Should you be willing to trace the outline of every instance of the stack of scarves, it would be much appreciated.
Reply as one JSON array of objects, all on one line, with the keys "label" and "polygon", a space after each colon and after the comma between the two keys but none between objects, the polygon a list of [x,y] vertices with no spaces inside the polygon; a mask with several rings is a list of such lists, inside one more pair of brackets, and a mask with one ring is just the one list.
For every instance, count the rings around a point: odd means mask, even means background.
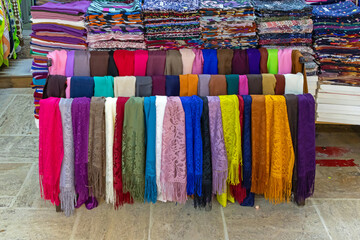
[{"label": "stack of scarves", "polygon": [[254,194],[264,194],[265,198],[275,204],[289,201],[292,191],[298,204],[304,204],[305,199],[312,195],[314,189],[315,167],[315,101],[309,93],[304,95],[230,95],[203,97],[194,96],[182,97],[166,97],[162,96],[106,98],[102,97],[61,99],[52,97],[41,100],[39,150],[39,172],[42,198],[62,207],[67,216],[71,215],[75,208],[84,204],[89,209],[96,207],[100,199],[104,199],[116,208],[126,203],[166,201],[185,203],[189,196],[194,196],[194,206],[211,209],[212,199],[215,194],[223,207],[229,202],[237,202],[243,206],[254,206]]},{"label": "stack of scarves", "polygon": [[320,64],[321,72],[321,76],[326,77],[334,77],[351,76],[356,77],[360,76],[360,46],[359,42],[360,38],[360,22],[359,24],[360,8],[353,3],[348,1],[329,5],[314,6],[313,10],[314,20],[314,47]]},{"label": "stack of scarves", "polygon": [[219,0],[207,0],[205,1],[201,1],[200,10],[201,15],[200,20],[202,34],[203,46],[205,48],[224,48],[241,49],[255,47],[257,46],[256,28],[254,8],[249,0],[237,0],[233,1],[225,0],[217,1]]},{"label": "stack of scarves", "polygon": [[[62,49],[83,50],[87,49],[86,36],[86,30],[84,22],[84,16],[90,3],[89,1],[76,1],[78,2],[66,3],[55,3],[49,2],[39,6],[33,6],[31,9],[32,21],[31,46],[31,53],[33,60],[31,70],[33,78],[32,86],[35,90],[34,96],[35,112],[35,118],[38,119],[39,109],[39,102],[42,97],[43,89],[48,73],[47,63],[48,57],[48,53],[57,49]],[[66,58],[58,59],[66,63]]]},{"label": "stack of scarves", "polygon": [[144,35],[144,27],[142,21],[140,1],[136,0],[129,3],[106,1],[96,0],[98,1],[93,1],[88,9],[85,20],[88,32],[87,40],[90,48],[93,49],[122,49],[126,48],[135,49],[141,49],[145,48]]},{"label": "stack of scarves", "polygon": [[148,50],[157,48],[170,49],[188,47],[196,47],[199,45],[200,35],[200,27],[198,10],[199,6],[199,0],[185,0],[181,1],[173,0],[145,0],[143,6],[145,28],[146,32],[145,37]]},{"label": "stack of scarves", "polygon": [[355,3],[357,1],[355,0],[305,0],[306,3],[312,5],[317,5],[332,4],[341,2],[346,1],[351,1]]}]

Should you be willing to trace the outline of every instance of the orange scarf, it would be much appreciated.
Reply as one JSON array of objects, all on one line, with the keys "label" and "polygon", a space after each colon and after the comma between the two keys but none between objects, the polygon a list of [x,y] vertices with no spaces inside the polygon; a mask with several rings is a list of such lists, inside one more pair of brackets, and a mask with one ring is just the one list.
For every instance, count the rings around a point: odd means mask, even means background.
[{"label": "orange scarf", "polygon": [[188,74],[186,75],[179,75],[180,85],[180,96],[190,96],[197,95],[198,83],[198,75],[194,74]]}]

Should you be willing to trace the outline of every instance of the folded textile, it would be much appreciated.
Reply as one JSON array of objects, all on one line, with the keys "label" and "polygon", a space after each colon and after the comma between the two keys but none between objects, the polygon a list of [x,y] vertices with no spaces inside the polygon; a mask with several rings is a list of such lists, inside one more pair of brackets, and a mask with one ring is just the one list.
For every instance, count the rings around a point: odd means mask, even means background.
[{"label": "folded textile", "polygon": [[134,63],[134,75],[137,76],[145,76],[146,74],[147,65],[148,57],[148,51],[144,50],[137,50],[136,52],[135,50]]},{"label": "folded textile", "polygon": [[227,86],[226,79],[225,75],[211,75],[209,83],[209,95],[212,96],[226,95],[227,93]]},{"label": "folded textile", "polygon": [[67,51],[63,50],[56,50],[49,53],[48,52],[47,58],[51,60],[52,65],[49,68],[49,74],[52,75],[61,75],[65,76],[66,74],[66,69],[67,55]]},{"label": "folded textile", "polygon": [[165,84],[166,91],[166,96],[179,96],[180,92],[180,85],[179,76],[166,75],[166,86]]},{"label": "folded textile", "polygon": [[249,94],[261,94],[263,93],[262,84],[262,75],[260,74],[254,74],[250,75],[246,75],[246,76],[248,80]]},{"label": "folded textile", "polygon": [[275,75],[276,80],[275,93],[277,95],[284,95],[285,91],[285,79],[284,75],[276,74]]},{"label": "folded textile", "polygon": [[234,52],[232,62],[232,74],[248,74],[250,73],[249,64],[248,54],[247,54],[246,50],[241,50],[235,49]]},{"label": "folded textile", "polygon": [[201,96],[209,96],[209,84],[211,76],[211,75],[204,74],[200,74],[199,76],[198,74],[198,95]]},{"label": "folded textile", "polygon": [[114,97],[114,78],[111,76],[105,76],[103,77],[94,77],[94,96],[97,97]]},{"label": "folded textile", "polygon": [[166,57],[165,70],[164,75],[179,75],[183,74],[182,56],[178,50],[167,50],[166,53]]},{"label": "folded textile", "polygon": [[164,76],[152,76],[152,95],[166,95],[166,77]]},{"label": "folded textile", "polygon": [[303,87],[304,77],[301,72],[296,74],[284,74],[285,80],[285,94],[303,94]]},{"label": "folded textile", "polygon": [[55,75],[49,75],[46,81],[43,92],[43,99],[50,97],[54,97],[65,98],[66,96],[66,94],[65,93],[67,80],[65,76]]},{"label": "folded textile", "polygon": [[231,74],[233,75],[226,75],[227,90],[227,94],[230,95],[235,94],[235,95],[239,94],[239,75]]},{"label": "folded textile", "polygon": [[[182,74],[186,75],[187,74],[191,74],[193,69],[193,65],[195,58],[195,54],[193,50],[194,49],[181,49],[179,50],[181,55],[182,61],[183,71],[182,69]],[[195,74],[197,73],[192,73]]]},{"label": "folded textile", "polygon": [[261,55],[258,49],[247,49],[246,51],[248,56],[249,68],[249,73],[252,74],[260,74],[260,63]]},{"label": "folded textile", "polygon": [[204,60],[203,70],[203,74],[218,74],[218,66],[217,51],[214,49],[203,49],[202,52]]},{"label": "folded textile", "polygon": [[246,75],[239,75],[239,95],[249,95],[249,93],[248,80]]},{"label": "folded textile", "polygon": [[106,76],[108,71],[109,53],[104,51],[91,51],[90,54],[90,72],[91,76]]},{"label": "folded textile", "polygon": [[292,63],[292,49],[280,49],[278,52],[278,63],[279,61],[278,70],[278,74],[286,74],[291,73]]},{"label": "folded textile", "polygon": [[192,74],[202,74],[203,72],[204,59],[203,57],[202,50],[200,49],[192,49],[195,55],[195,56],[192,67]]},{"label": "folded textile", "polygon": [[180,96],[188,96],[197,95],[198,85],[198,75],[192,74],[189,74],[185,75],[181,75],[179,76],[180,90]]},{"label": "folded textile", "polygon": [[[67,57],[65,71],[65,76],[70,77],[72,77],[74,74],[74,65],[75,51],[71,50],[67,52]],[[104,75],[106,75],[105,73]]]},{"label": "folded textile", "polygon": [[75,76],[71,78],[70,95],[71,98],[75,98],[84,97],[91,98],[94,94],[94,81],[93,77],[79,77]]},{"label": "folded textile", "polygon": [[86,51],[75,51],[74,60],[74,76],[90,76],[90,53]]},{"label": "folded textile", "polygon": [[130,97],[135,96],[136,90],[136,77],[132,76],[128,76],[124,77],[115,77],[114,80],[114,96],[117,97]]},{"label": "folded textile", "polygon": [[152,95],[152,78],[147,76],[148,77],[138,77],[137,75],[136,80],[136,87],[135,96],[142,97],[147,97]]},{"label": "folded textile", "polygon": [[273,95],[275,94],[276,80],[275,76],[272,74],[262,74],[262,94],[265,95]]},{"label": "folded textile", "polygon": [[217,50],[218,68],[218,74],[231,74],[232,72],[231,66],[233,57],[233,50],[229,49],[219,49]]},{"label": "folded textile", "polygon": [[278,74],[278,49],[267,49],[268,53],[267,70],[268,68],[269,73],[274,74]]},{"label": "folded textile", "polygon": [[166,58],[166,52],[161,50],[157,51],[149,51],[148,55],[148,59],[146,73],[147,76],[160,75],[164,75],[165,66]]},{"label": "folded textile", "polygon": [[116,50],[113,55],[116,66],[117,67],[119,76],[133,76],[134,74],[134,67],[135,55],[134,51],[124,50]]}]

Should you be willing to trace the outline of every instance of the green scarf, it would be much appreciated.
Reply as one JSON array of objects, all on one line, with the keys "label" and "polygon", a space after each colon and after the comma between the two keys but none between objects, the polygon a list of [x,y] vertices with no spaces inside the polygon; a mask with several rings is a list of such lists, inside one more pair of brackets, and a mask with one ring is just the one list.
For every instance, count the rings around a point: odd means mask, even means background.
[{"label": "green scarf", "polygon": [[268,72],[271,74],[278,74],[278,49],[267,49],[268,53],[268,57],[267,64]]}]

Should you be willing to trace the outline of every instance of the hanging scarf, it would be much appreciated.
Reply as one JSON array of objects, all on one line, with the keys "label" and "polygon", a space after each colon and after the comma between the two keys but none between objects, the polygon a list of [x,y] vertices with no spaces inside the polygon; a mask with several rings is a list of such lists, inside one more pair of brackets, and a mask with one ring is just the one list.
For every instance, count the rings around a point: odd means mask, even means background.
[{"label": "hanging scarf", "polygon": [[74,56],[74,76],[90,76],[90,53],[87,51],[75,51]]},{"label": "hanging scarf", "polygon": [[106,51],[91,51],[90,54],[90,72],[91,76],[105,76],[107,75],[109,59],[109,53]]},{"label": "hanging scarf", "polygon": [[120,75],[119,74],[116,66],[116,64],[114,58],[114,51],[110,51],[109,53],[109,57],[108,66],[107,75],[115,77]]},{"label": "hanging scarf", "polygon": [[88,145],[89,147],[88,154],[88,174],[90,194],[98,199],[104,198],[105,194],[105,176],[106,162],[105,129],[105,98],[99,97],[92,97],[90,105],[89,135]]},{"label": "hanging scarf", "polygon": [[125,203],[132,203],[133,201],[129,193],[123,191],[122,173],[122,142],[124,114],[125,103],[128,101],[129,97],[118,97],[116,104],[116,110],[115,127],[114,134],[113,157],[113,184],[115,196],[115,208],[117,208]]},{"label": "hanging scarf", "polygon": [[249,95],[249,92],[248,79],[246,75],[239,75],[239,94],[242,95]]},{"label": "hanging scarf", "polygon": [[166,52],[166,57],[165,70],[164,75],[179,75],[183,74],[183,68],[181,55],[179,51],[177,50],[169,50],[167,51]]},{"label": "hanging scarf", "polygon": [[194,74],[189,74],[185,75],[181,75],[179,76],[180,90],[180,96],[188,96],[197,95],[198,81],[198,76]]},{"label": "hanging scarf", "polygon": [[247,49],[246,51],[248,56],[249,66],[249,73],[252,74],[260,74],[260,63],[261,55],[258,49]]},{"label": "hanging scarf", "polygon": [[275,75],[276,81],[275,94],[278,95],[284,95],[285,89],[285,79],[284,75],[275,74],[277,75]]},{"label": "hanging scarf", "polygon": [[138,77],[137,75],[136,80],[136,89],[135,96],[141,97],[145,97],[153,95],[152,94],[152,78],[148,76],[145,77],[143,76]]},{"label": "hanging scarf", "polygon": [[230,95],[236,94],[235,95],[239,93],[239,75],[231,74],[233,75],[226,75],[227,90],[227,94]]},{"label": "hanging scarf", "polygon": [[169,75],[171,76],[166,76],[166,95],[169,96],[179,96],[180,91],[180,87],[179,76],[175,76]]},{"label": "hanging scarf", "polygon": [[51,62],[51,66],[48,67],[49,75],[58,75],[65,76],[66,72],[67,52],[66,50],[54,50],[56,51],[49,52],[47,55],[48,60],[52,61]]},{"label": "hanging scarf", "polygon": [[88,180],[88,148],[89,126],[90,104],[90,99],[85,97],[81,98],[75,98],[72,103],[71,109],[72,117],[73,136],[74,142],[74,160],[75,164],[74,168],[75,172],[75,188],[78,195],[76,209],[85,203],[87,209],[91,209],[97,207],[98,203],[95,197],[89,197]]},{"label": "hanging scarf", "polygon": [[306,94],[304,95],[299,95],[298,98],[298,146],[297,144],[298,149],[297,180],[297,190],[295,194],[295,199],[298,204],[304,204],[306,198],[310,197],[314,193],[315,171],[316,164],[315,161],[315,104],[313,96],[310,94]]},{"label": "hanging scarf", "polygon": [[210,96],[226,95],[227,93],[227,88],[226,79],[225,75],[211,75],[209,83],[209,92]]},{"label": "hanging scarf", "polygon": [[166,58],[166,51],[160,50],[156,50],[158,51],[149,51],[148,54],[148,59],[146,73],[147,76],[162,75],[164,75],[165,66]]},{"label": "hanging scarf", "polygon": [[299,73],[295,74],[284,74],[285,80],[285,94],[303,94],[303,84],[304,78],[302,73]]},{"label": "hanging scarf", "polygon": [[265,95],[266,115],[266,138],[267,144],[266,155],[270,157],[270,171],[268,183],[264,195],[266,199],[275,204],[281,203],[289,200],[291,196],[292,182],[292,177],[295,157],[292,143],[291,136],[287,114],[285,97],[276,95]]},{"label": "hanging scarf", "polygon": [[303,75],[303,91],[304,93],[308,93],[308,88],[306,71],[305,64],[300,62],[300,58],[303,57],[303,56],[299,50],[293,50],[292,53],[292,69],[291,73],[295,74],[300,73],[304,74]]},{"label": "hanging scarf", "polygon": [[125,191],[129,191],[134,200],[144,201],[145,185],[145,133],[144,102],[144,98],[136,97],[131,97],[125,105],[124,116],[123,134],[122,151],[122,159],[123,163],[122,167],[123,175],[123,186]]},{"label": "hanging scarf", "polygon": [[267,66],[268,72],[271,74],[278,74],[278,49],[267,49],[268,53],[268,57]]},{"label": "hanging scarf", "polygon": [[65,98],[66,94],[65,95],[66,85],[66,78],[65,76],[55,75],[49,75],[47,78],[44,88],[43,93],[43,99],[45,99],[49,97],[54,97]]},{"label": "hanging scarf", "polygon": [[61,168],[60,181],[60,192],[59,196],[61,204],[61,208],[64,212],[66,216],[70,216],[73,212],[75,208],[76,202],[76,197],[74,173],[74,147],[72,125],[71,110],[71,106],[73,99],[61,99],[59,104],[59,108],[61,113],[63,136],[64,155]]},{"label": "hanging scarf", "polygon": [[146,75],[146,71],[148,58],[148,51],[146,50],[137,50],[135,51],[134,60],[134,75],[137,76],[144,76]]},{"label": "hanging scarf", "polygon": [[60,179],[61,167],[64,155],[63,138],[63,134],[61,118],[59,107],[60,98],[49,98],[40,100],[39,125],[39,176],[41,197],[46,200],[50,200],[52,204],[59,205],[60,203],[59,195],[60,191]]},{"label": "hanging scarf", "polygon": [[75,55],[74,57],[75,51],[73,50],[69,50],[71,51],[67,51],[67,57],[65,71],[65,76],[70,77],[74,76],[74,61]]},{"label": "hanging scarf", "polygon": [[105,199],[107,203],[115,203],[113,178],[113,154],[114,132],[115,123],[116,109],[116,105],[117,99],[108,97],[107,99],[106,97],[105,108],[105,120],[106,142],[106,197]]},{"label": "hanging scarf", "polygon": [[136,88],[136,77],[132,76],[127,76],[125,77],[114,77],[114,93],[115,97],[130,97],[135,96]]},{"label": "hanging scarf", "polygon": [[226,75],[227,74],[231,74],[232,70],[232,64],[233,54],[233,50],[231,49],[219,49],[217,50],[218,66],[218,74],[222,74]]},{"label": "hanging scarf", "polygon": [[226,182],[228,174],[228,166],[227,155],[225,147],[223,128],[221,112],[220,101],[219,97],[213,96],[215,97],[207,97],[208,100],[209,112],[210,140],[211,144],[212,170],[212,181],[213,185],[212,190],[213,194],[223,194],[226,189]]},{"label": "hanging scarf", "polygon": [[206,74],[218,74],[218,67],[217,50],[215,49],[203,49],[202,52],[204,60],[203,69],[203,73]]},{"label": "hanging scarf", "polygon": [[278,52],[278,57],[279,65],[278,74],[286,74],[291,73],[292,67],[292,49],[290,48],[286,49],[280,49]]},{"label": "hanging scarf", "polygon": [[197,206],[202,207],[208,207],[209,211],[211,209],[212,193],[212,175],[211,152],[210,134],[209,123],[209,110],[208,101],[207,97],[200,97],[203,102],[203,111],[201,117],[201,125],[202,147],[203,154],[202,167],[202,196],[195,194],[194,203],[195,209]]},{"label": "hanging scarf", "polygon": [[179,97],[168,97],[166,105],[163,124],[161,162],[161,169],[160,180],[162,187],[162,192],[165,200],[177,202],[181,203],[185,203],[187,199],[186,190],[187,179],[186,172],[187,172],[186,165],[186,147],[185,124],[185,114]]},{"label": "hanging scarf", "polygon": [[275,93],[276,79],[274,75],[272,74],[262,74],[262,94],[265,95],[274,95]]},{"label": "hanging scarf", "polygon": [[193,64],[193,63],[195,59],[195,54],[193,50],[194,49],[181,49],[179,50],[181,55],[182,61],[183,71],[182,69],[182,74],[186,75],[187,74],[192,74]]},{"label": "hanging scarf", "polygon": [[263,90],[262,89],[262,75],[260,74],[254,74],[250,75],[246,75],[248,80],[249,95],[250,94],[262,94]]},{"label": "hanging scarf", "polygon": [[111,76],[105,76],[103,77],[94,77],[94,96],[97,97],[114,97],[114,78]]},{"label": "hanging scarf", "polygon": [[114,59],[118,72],[119,75],[117,76],[133,76],[134,74],[134,65],[135,55],[134,51],[124,50],[116,50],[113,55]]},{"label": "hanging scarf", "polygon": [[203,56],[202,51],[201,49],[192,49],[195,55],[195,58],[193,62],[192,69],[192,74],[203,74],[203,70],[204,60]]},{"label": "hanging scarf", "polygon": [[146,159],[145,180],[145,201],[151,202],[155,203],[157,199],[156,173],[156,96],[151,96],[153,97],[148,97],[144,98],[144,106],[146,129]]},{"label": "hanging scarf", "polygon": [[202,74],[200,75],[198,75],[198,95],[201,96],[208,96],[209,94],[209,87],[210,75]]},{"label": "hanging scarf", "polygon": [[165,86],[166,80],[165,76],[152,76],[152,95],[166,95],[166,90]]},{"label": "hanging scarf", "polygon": [[71,81],[71,77],[67,77],[66,82],[66,87],[65,92],[66,98],[70,98],[70,89]]},{"label": "hanging scarf", "polygon": [[260,56],[260,72],[263,73],[269,73],[267,66],[268,58],[268,52],[266,48],[259,48]]},{"label": "hanging scarf", "polygon": [[75,77],[75,76],[71,78],[70,95],[71,98],[75,98],[84,97],[91,98],[94,94],[94,81],[93,77]]},{"label": "hanging scarf", "polygon": [[162,144],[163,122],[164,118],[166,103],[167,105],[167,97],[165,96],[156,96],[156,176],[157,192],[158,196],[157,199],[164,202],[167,199],[164,199],[162,192],[162,185],[160,180],[160,176],[162,159]]},{"label": "hanging scarf", "polygon": [[249,74],[249,67],[248,56],[246,50],[243,50],[235,49],[232,61],[232,74]]}]

